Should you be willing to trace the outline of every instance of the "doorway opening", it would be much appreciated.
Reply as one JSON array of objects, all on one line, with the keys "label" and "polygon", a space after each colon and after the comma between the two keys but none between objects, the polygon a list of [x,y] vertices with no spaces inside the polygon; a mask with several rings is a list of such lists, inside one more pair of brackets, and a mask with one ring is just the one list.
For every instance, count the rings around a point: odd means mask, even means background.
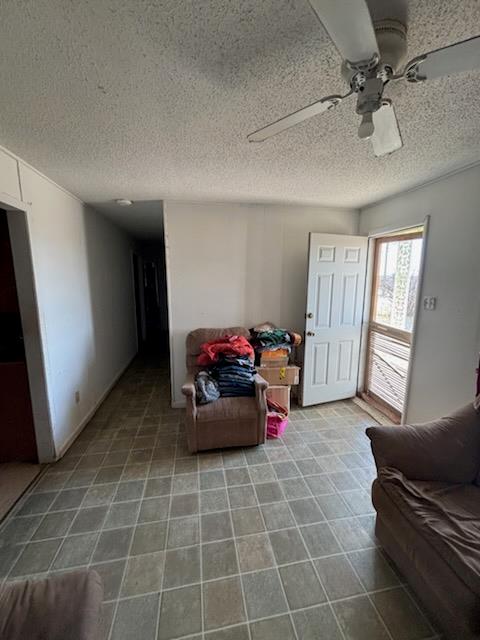
[{"label": "doorway opening", "polygon": [[133,270],[135,289],[135,298],[138,350],[140,355],[152,356],[163,359],[168,361],[169,349],[169,337],[167,291],[164,240],[140,243],[137,250],[133,255]]},{"label": "doorway opening", "polygon": [[5,515],[18,498],[39,472],[37,446],[22,323],[21,314],[7,212],[0,208],[0,519]]},{"label": "doorway opening", "polygon": [[365,377],[363,399],[385,414],[395,423],[400,423],[403,415],[408,385],[408,379],[419,287],[421,275],[424,234],[423,227],[418,227],[375,238],[370,309],[368,324]]},{"label": "doorway opening", "polygon": [[0,431],[0,462],[26,461],[31,462],[38,462],[31,398],[30,394],[22,325],[7,216],[6,211],[0,209],[0,416],[2,425]]},{"label": "doorway opening", "polygon": [[133,276],[135,303],[135,313],[138,351],[141,352],[144,341],[143,304],[142,294],[143,290],[143,272],[142,259],[135,251],[132,255]]}]

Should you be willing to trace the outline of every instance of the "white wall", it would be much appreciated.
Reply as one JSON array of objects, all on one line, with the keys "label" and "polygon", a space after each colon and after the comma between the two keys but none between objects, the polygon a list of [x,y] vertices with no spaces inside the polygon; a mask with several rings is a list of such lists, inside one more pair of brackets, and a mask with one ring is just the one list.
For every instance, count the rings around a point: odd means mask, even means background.
[{"label": "white wall", "polygon": [[366,234],[385,228],[397,228],[420,222],[429,214],[430,220],[422,294],[437,297],[437,309],[432,311],[419,310],[415,354],[412,365],[411,388],[405,420],[412,422],[427,420],[447,413],[453,409],[472,400],[474,392],[475,369],[480,345],[480,165],[364,209],[360,216],[360,232]]},{"label": "white wall", "polygon": [[[41,332],[42,347],[52,436],[52,449],[57,456],[62,454],[84,425],[105,394],[136,353],[136,338],[131,254],[132,244],[128,236],[116,226],[19,160],[20,196],[25,204],[19,203],[19,208],[26,208]],[[80,391],[80,403],[75,402],[75,391]],[[0,188],[8,193],[10,186],[2,183]]]},{"label": "white wall", "polygon": [[353,210],[338,210],[313,207],[227,204],[205,204],[178,202],[165,202],[164,206],[167,252],[167,275],[169,295],[173,403],[179,407],[183,402],[181,387],[185,374],[185,339],[188,332],[199,327],[250,326],[268,320],[292,330],[303,331],[306,295],[308,245],[308,232],[355,234],[358,228],[358,213]]}]

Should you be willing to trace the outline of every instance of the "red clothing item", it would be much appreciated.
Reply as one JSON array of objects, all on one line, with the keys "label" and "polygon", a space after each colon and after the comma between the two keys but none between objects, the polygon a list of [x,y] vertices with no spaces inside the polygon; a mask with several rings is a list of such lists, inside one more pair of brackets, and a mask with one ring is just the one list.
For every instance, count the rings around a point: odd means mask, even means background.
[{"label": "red clothing item", "polygon": [[197,359],[197,363],[201,366],[208,366],[218,361],[219,354],[232,355],[248,355],[250,359],[254,360],[254,352],[253,348],[246,338],[241,336],[227,336],[222,338],[213,340],[205,343],[201,345],[201,352]]}]

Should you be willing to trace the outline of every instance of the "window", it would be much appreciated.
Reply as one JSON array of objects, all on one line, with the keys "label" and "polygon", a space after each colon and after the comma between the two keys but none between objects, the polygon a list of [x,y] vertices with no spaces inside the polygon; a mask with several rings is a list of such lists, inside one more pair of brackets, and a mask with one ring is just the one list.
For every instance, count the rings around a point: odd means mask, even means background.
[{"label": "window", "polygon": [[375,240],[375,253],[373,275],[371,312],[368,333],[367,368],[366,385],[364,397],[385,410],[396,421],[400,420],[405,400],[412,333],[415,315],[415,310],[420,274],[423,238],[422,233],[416,230],[400,235],[382,237]]},{"label": "window", "polygon": [[411,332],[413,328],[417,290],[421,262],[422,242],[421,236],[407,239],[391,240],[386,239],[376,240],[379,244],[376,268],[376,285],[374,293],[375,304],[373,318],[375,322],[405,331]]}]

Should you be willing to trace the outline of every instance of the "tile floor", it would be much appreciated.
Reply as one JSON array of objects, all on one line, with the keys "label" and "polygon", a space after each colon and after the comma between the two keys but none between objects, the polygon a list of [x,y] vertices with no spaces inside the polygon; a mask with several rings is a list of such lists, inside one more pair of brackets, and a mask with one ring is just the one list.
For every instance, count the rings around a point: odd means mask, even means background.
[{"label": "tile floor", "polygon": [[368,490],[375,473],[364,428],[374,421],[352,402],[340,402],[304,410],[294,410],[284,439],[269,441],[262,447],[189,455],[185,445],[182,411],[169,408],[168,369],[138,361],[130,368],[63,459],[50,467],[33,489],[25,496],[0,529],[0,579],[14,580],[30,576],[43,576],[77,567],[93,566],[103,578],[105,587],[102,637],[106,640],[169,640],[175,638],[216,640],[424,640],[438,637],[403,582],[378,547],[373,533],[374,517]]}]

